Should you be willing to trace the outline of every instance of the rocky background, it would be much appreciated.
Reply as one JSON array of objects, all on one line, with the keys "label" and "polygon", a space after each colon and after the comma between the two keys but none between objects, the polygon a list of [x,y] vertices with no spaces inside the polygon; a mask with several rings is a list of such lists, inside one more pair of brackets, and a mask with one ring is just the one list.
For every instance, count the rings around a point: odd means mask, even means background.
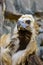
[{"label": "rocky background", "polygon": [[[12,12],[14,14],[32,14],[32,15],[36,12],[43,12],[43,0],[5,0],[6,7],[6,11]],[[37,37],[37,44],[39,48],[39,52],[37,53],[43,61],[43,18],[38,17],[40,18],[35,17],[35,19],[36,19],[38,24],[39,24],[40,27],[39,32],[40,32]],[[2,11],[2,7],[1,2],[2,4],[1,0],[0,1],[0,36],[4,33],[12,32],[11,31],[12,26],[15,26],[15,23],[11,23],[9,20],[5,20],[3,23],[3,16]],[[41,46],[40,47],[40,45],[41,45]]]}]

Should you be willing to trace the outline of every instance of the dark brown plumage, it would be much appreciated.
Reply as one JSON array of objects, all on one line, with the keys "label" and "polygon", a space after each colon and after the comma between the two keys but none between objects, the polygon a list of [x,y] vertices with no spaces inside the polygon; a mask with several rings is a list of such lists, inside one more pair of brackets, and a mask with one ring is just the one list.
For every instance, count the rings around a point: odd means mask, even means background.
[{"label": "dark brown plumage", "polygon": [[30,31],[23,29],[25,30],[19,30],[18,35],[19,33],[19,37],[18,37],[20,41],[19,45],[20,43],[20,45],[18,49],[18,50],[22,50],[26,49],[26,47],[30,41],[32,33]]}]

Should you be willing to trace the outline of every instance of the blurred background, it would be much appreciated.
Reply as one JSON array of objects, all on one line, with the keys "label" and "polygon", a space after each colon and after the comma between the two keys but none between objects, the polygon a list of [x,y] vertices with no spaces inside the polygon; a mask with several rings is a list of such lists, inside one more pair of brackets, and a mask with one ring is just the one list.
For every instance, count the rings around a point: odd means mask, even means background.
[{"label": "blurred background", "polygon": [[[42,18],[41,16],[39,17],[35,16],[33,17],[37,20],[37,24],[38,23],[40,27],[39,32],[40,32],[37,37],[37,44],[39,48],[39,50],[38,54],[40,55],[40,51],[41,53],[41,57],[43,60],[43,0],[0,0],[0,36],[5,33],[8,34],[10,31],[10,34],[12,30],[15,26],[16,22],[16,20],[13,21],[13,24],[11,20],[6,20],[8,19],[4,20],[4,18],[3,20],[4,16],[2,11],[3,5],[2,5],[4,1],[5,3],[5,10],[11,12],[11,13],[16,15],[17,13],[17,15],[30,14],[34,15],[36,12],[40,12],[41,13],[42,11]],[[41,46],[40,47],[40,45],[41,45]]]}]

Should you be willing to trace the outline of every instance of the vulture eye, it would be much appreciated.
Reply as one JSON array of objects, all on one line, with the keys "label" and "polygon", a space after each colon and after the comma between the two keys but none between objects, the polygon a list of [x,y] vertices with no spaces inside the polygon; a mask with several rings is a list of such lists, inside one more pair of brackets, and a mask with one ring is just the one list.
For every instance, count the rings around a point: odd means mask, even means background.
[{"label": "vulture eye", "polygon": [[26,20],[26,23],[29,24],[32,22],[30,20]]}]

